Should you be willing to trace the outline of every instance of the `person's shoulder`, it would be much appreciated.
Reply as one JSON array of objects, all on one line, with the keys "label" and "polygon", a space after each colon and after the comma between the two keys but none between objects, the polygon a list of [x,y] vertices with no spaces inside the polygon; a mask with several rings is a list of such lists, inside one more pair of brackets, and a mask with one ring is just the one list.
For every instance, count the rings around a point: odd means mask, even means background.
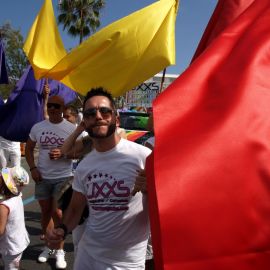
[{"label": "person's shoulder", "polygon": [[42,120],[34,124],[34,126],[47,125],[49,122],[49,120],[45,119],[43,120]]},{"label": "person's shoulder", "polygon": [[64,120],[60,123],[66,126],[73,128],[71,129],[76,129],[76,125],[70,122],[65,119],[62,119]]},{"label": "person's shoulder", "polygon": [[32,130],[38,129],[47,125],[48,125],[49,121],[45,119],[46,120],[43,120],[34,124],[32,127]]},{"label": "person's shoulder", "polygon": [[1,202],[1,204],[2,204],[8,207],[12,207],[12,205],[14,205],[15,203],[15,205],[22,202],[22,198],[21,198],[20,194],[16,196],[12,196]]},{"label": "person's shoulder", "polygon": [[64,120],[59,123],[58,122],[58,127],[60,130],[64,130],[69,132],[67,133],[71,133],[76,129],[76,125],[70,122],[65,119],[62,119]]},{"label": "person's shoulder", "polygon": [[90,153],[85,154],[81,161],[79,163],[76,169],[76,172],[80,172],[80,173],[84,171],[86,168],[88,171],[89,167],[89,162],[90,164],[93,160],[94,154],[95,151],[93,150],[89,152]]},{"label": "person's shoulder", "polygon": [[121,142],[124,144],[125,144],[138,148],[146,148],[144,146],[133,141],[131,141],[127,139],[121,138]]},{"label": "person's shoulder", "polygon": [[142,145],[132,141],[130,141],[126,139],[121,139],[121,143],[124,145],[126,145],[132,152],[132,149],[138,152],[143,152],[147,154],[149,153],[150,155],[151,151],[149,148],[148,148]]}]

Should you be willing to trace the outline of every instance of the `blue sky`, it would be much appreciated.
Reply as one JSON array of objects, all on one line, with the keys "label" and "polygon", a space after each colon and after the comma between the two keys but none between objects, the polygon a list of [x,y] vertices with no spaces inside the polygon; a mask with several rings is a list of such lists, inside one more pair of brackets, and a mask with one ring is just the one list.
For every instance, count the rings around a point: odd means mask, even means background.
[{"label": "blue sky", "polygon": [[[181,0],[176,23],[176,65],[168,68],[166,73],[180,74],[188,66],[191,59],[199,42],[203,32],[216,5],[217,0]],[[13,28],[19,29],[25,38],[31,26],[43,3],[43,0],[4,0],[1,6],[0,21],[0,25],[8,21],[10,22]],[[128,15],[133,12],[155,2],[154,0],[106,0],[106,5],[101,14],[101,28],[116,20]],[[62,27],[59,26],[60,33],[66,48],[71,48],[77,45],[78,40],[75,40],[62,31]],[[57,14],[57,0],[53,0],[56,16]]]}]

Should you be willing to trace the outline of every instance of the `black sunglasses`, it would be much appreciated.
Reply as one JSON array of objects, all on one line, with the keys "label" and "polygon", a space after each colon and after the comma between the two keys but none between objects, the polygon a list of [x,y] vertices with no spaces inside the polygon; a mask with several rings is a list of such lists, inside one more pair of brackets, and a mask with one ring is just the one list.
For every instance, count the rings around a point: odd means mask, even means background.
[{"label": "black sunglasses", "polygon": [[107,117],[112,115],[113,110],[111,108],[105,107],[100,107],[98,108],[90,108],[84,111],[83,113],[83,117],[86,118],[95,117],[97,113],[98,110],[102,116],[103,117]]},{"label": "black sunglasses", "polygon": [[61,105],[56,103],[47,103],[47,108],[51,108],[60,109],[61,107]]}]

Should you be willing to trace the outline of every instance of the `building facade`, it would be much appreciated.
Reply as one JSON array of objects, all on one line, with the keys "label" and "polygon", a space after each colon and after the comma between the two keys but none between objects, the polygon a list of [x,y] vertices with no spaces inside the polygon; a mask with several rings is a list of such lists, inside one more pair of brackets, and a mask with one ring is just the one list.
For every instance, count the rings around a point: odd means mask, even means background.
[{"label": "building facade", "polygon": [[172,83],[179,75],[175,74],[165,74],[164,82],[162,84],[162,80],[163,74],[156,74],[156,75],[138,86],[127,92],[122,98],[122,105],[119,106],[121,107],[125,107],[129,109],[135,108],[137,107],[148,108],[152,107],[152,103],[154,99]]}]

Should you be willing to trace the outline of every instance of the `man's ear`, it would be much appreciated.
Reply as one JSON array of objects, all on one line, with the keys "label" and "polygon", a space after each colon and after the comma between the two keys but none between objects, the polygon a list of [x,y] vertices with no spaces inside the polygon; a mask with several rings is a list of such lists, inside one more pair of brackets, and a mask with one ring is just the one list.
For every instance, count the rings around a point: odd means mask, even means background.
[{"label": "man's ear", "polygon": [[116,127],[120,127],[120,116],[118,115],[116,115]]}]

